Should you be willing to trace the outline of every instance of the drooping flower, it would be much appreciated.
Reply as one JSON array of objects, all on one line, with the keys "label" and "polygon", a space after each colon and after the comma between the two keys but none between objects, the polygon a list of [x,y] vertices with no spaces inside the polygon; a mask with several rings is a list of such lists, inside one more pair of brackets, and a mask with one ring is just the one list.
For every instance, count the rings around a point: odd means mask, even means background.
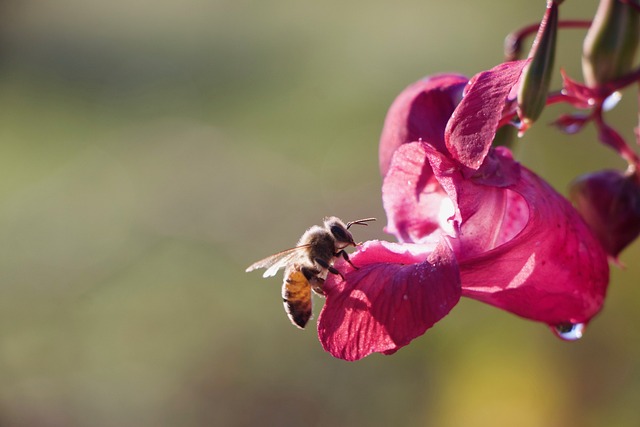
[{"label": "drooping flower", "polygon": [[459,75],[443,75],[423,80],[407,88],[396,100],[388,113],[380,144],[380,165],[384,180],[382,192],[388,223],[386,230],[397,237],[399,243],[372,241],[361,246],[351,259],[357,270],[342,260],[335,263],[343,275],[330,275],[323,286],[327,299],[318,321],[319,337],[325,349],[335,356],[347,360],[357,360],[373,352],[392,353],[422,334],[451,310],[462,296],[471,297],[529,319],[543,322],[553,327],[587,323],[601,308],[608,282],[607,254],[571,204],[543,180],[514,160],[508,149],[491,145],[497,129],[506,124],[513,113],[512,100],[525,60],[502,64],[467,81]]},{"label": "drooping flower", "polygon": [[640,235],[640,179],[635,171],[623,172],[612,170],[605,170],[582,176],[575,180],[572,186],[570,195],[578,210],[594,232],[609,255],[615,258],[623,249]]}]

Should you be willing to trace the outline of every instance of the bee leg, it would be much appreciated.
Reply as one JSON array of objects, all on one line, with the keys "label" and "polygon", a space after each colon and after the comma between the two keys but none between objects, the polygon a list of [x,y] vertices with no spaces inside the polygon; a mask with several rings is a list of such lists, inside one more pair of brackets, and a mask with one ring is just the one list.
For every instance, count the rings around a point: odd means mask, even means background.
[{"label": "bee leg", "polygon": [[341,272],[336,269],[323,260],[316,257],[315,262],[317,263],[322,267],[328,270],[330,273],[338,275],[344,280],[345,279]]},{"label": "bee leg", "polygon": [[358,270],[359,268],[352,263],[347,253],[343,250],[341,250],[335,254],[336,258],[338,256],[342,256],[346,262],[350,264],[354,269]]},{"label": "bee leg", "polygon": [[323,279],[319,277],[314,277],[313,279],[309,280],[310,286],[311,284],[311,289],[318,295],[324,297],[325,293],[323,289],[324,279]]},{"label": "bee leg", "polygon": [[315,268],[314,268],[303,266],[302,265],[301,270],[301,271],[307,280],[310,282],[317,278],[321,271]]}]

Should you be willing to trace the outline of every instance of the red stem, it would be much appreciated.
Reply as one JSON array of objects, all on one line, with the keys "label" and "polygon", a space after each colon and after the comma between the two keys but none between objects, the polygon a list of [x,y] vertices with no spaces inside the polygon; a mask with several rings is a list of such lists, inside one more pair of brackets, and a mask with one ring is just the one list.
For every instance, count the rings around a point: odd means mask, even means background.
[{"label": "red stem", "polygon": [[[640,159],[636,153],[631,149],[622,136],[604,122],[603,114],[601,103],[594,108],[591,116],[598,130],[598,134],[600,141],[616,150],[622,158],[626,160],[631,167],[636,170],[640,167]],[[609,133],[609,137],[605,136]]]},{"label": "red stem", "polygon": [[[535,23],[522,28],[511,33],[505,38],[505,44],[504,48],[506,61],[512,61],[518,59],[520,55],[524,39],[529,36],[537,33],[539,27],[539,23]],[[558,28],[580,29],[589,28],[591,24],[591,21],[577,20],[560,20],[558,23]]]},{"label": "red stem", "polygon": [[640,67],[627,74],[609,83],[604,84],[601,86],[603,94],[606,96],[631,84],[635,83],[640,80]]}]

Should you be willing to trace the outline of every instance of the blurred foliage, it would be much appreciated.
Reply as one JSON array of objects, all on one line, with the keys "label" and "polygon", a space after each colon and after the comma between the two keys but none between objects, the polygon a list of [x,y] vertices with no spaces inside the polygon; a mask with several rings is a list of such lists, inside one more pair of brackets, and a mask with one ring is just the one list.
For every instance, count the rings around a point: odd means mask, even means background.
[{"label": "blurred foliage", "polygon": [[[502,59],[502,40],[509,31],[542,18],[545,1],[481,2],[404,0],[388,2],[213,0],[110,2],[11,0],[0,3],[0,364],[0,426],[346,426],[350,425],[481,426],[636,426],[640,421],[640,332],[632,326],[639,322],[639,245],[634,245],[620,257],[629,267],[614,270],[608,303],[580,343],[561,343],[546,328],[472,301],[464,301],[432,330],[392,357],[375,355],[354,364],[335,360],[321,349],[312,325],[303,333],[290,325],[281,307],[279,279],[266,280],[243,271],[252,261],[294,244],[304,229],[329,214],[349,219],[376,215],[378,224],[357,230],[357,240],[384,238],[376,143],[386,109],[400,89],[426,74],[453,70],[470,75],[494,65]],[[576,174],[603,167],[623,167],[613,154],[594,143],[593,129],[567,139],[545,125],[561,108],[553,106],[521,142],[518,157],[562,191]],[[578,78],[582,31],[561,32],[558,64]],[[633,95],[610,116],[629,139],[637,117]],[[590,18],[596,1],[563,4],[562,17]]]}]

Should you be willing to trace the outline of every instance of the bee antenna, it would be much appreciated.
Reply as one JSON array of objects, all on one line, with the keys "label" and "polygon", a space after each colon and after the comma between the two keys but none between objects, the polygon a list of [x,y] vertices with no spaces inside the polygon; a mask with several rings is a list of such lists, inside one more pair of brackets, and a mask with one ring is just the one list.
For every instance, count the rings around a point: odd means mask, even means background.
[{"label": "bee antenna", "polygon": [[367,222],[376,221],[376,218],[363,218],[365,219],[360,219],[348,222],[346,225],[346,228],[349,229],[351,225],[355,225],[353,224],[368,226]]}]

